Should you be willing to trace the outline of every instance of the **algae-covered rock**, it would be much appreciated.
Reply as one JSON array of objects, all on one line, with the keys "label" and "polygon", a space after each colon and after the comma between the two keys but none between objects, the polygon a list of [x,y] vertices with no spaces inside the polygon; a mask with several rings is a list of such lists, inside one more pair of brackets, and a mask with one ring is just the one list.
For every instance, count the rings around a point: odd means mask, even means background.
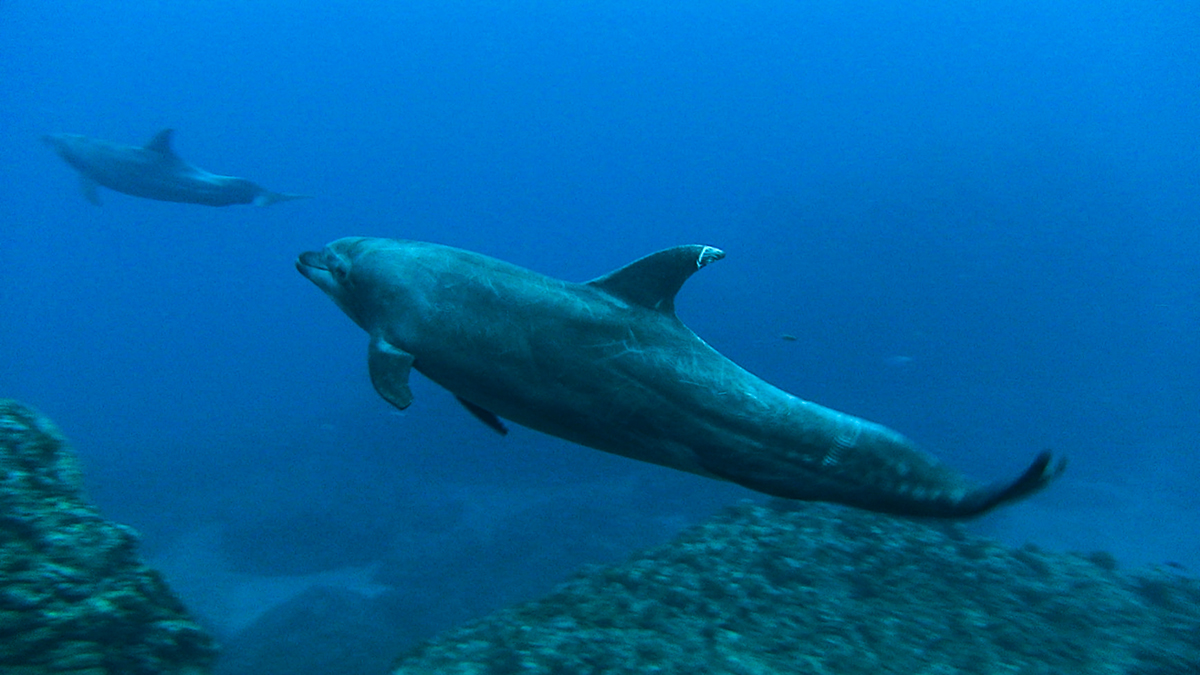
[{"label": "algae-covered rock", "polygon": [[187,612],[157,573],[142,564],[137,554],[137,534],[130,528],[104,520],[83,495],[80,470],[64,439],[49,420],[15,401],[0,400],[0,673],[74,673],[91,675],[194,674],[209,673],[216,654],[212,639],[188,617]]},{"label": "algae-covered rock", "polygon": [[394,675],[648,673],[763,675],[778,673],[824,675],[909,674],[1046,675],[1075,674],[1180,675],[1200,673],[1200,581],[1160,569],[1123,574],[1108,556],[1046,553],[1031,547],[1013,550],[972,535],[956,525],[929,524],[827,505],[774,502],[765,507],[744,504],[623,565],[591,571],[570,581],[542,600],[523,604],[448,633],[413,650],[397,662]]}]

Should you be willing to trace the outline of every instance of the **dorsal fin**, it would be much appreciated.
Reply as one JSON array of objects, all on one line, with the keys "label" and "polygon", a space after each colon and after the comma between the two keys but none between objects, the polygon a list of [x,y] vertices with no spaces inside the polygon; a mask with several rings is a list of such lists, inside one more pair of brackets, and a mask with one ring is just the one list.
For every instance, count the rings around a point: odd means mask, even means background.
[{"label": "dorsal fin", "polygon": [[177,158],[177,157],[171,146],[171,141],[173,130],[169,128],[161,130],[150,141],[145,144],[144,149],[150,151],[155,152],[168,157]]},{"label": "dorsal fin", "polygon": [[724,252],[714,247],[701,245],[686,245],[667,249],[648,255],[587,283],[632,304],[638,305],[673,316],[675,296],[686,280],[699,269],[724,257]]}]

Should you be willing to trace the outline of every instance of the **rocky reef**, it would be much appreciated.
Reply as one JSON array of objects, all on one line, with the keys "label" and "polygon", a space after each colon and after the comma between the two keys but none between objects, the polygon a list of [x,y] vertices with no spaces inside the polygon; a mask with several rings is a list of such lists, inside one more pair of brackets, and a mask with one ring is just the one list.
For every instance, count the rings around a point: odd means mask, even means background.
[{"label": "rocky reef", "polygon": [[541,600],[525,603],[447,633],[410,651],[396,662],[394,675],[618,674],[622,673],[876,675],[880,673],[1057,675],[1064,673],[1143,675],[1180,675],[1200,673],[1200,582],[1166,567],[1124,573],[1109,554],[1059,554],[1028,547],[1013,550],[971,534],[958,525],[918,522],[827,505],[777,502],[741,505],[622,565],[586,571]]},{"label": "rocky reef", "polygon": [[74,456],[53,423],[29,408],[12,401],[0,400],[0,673],[99,675],[199,675],[210,672],[217,653],[212,640],[190,617],[159,575],[141,562],[137,554],[137,535],[129,528],[104,520],[83,495],[81,475]]}]

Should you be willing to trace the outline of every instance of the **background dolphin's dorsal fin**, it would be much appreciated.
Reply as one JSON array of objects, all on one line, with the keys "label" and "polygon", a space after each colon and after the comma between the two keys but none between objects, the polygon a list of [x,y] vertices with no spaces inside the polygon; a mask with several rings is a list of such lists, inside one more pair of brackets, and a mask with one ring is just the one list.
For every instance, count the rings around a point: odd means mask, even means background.
[{"label": "background dolphin's dorsal fin", "polygon": [[171,146],[171,141],[173,129],[168,128],[160,131],[148,142],[145,144],[144,149],[150,151],[174,158],[177,157]]},{"label": "background dolphin's dorsal fin", "polygon": [[632,304],[638,305],[674,316],[674,297],[686,280],[699,269],[724,257],[724,252],[714,247],[701,245],[686,245],[667,249],[649,255],[587,283]]}]

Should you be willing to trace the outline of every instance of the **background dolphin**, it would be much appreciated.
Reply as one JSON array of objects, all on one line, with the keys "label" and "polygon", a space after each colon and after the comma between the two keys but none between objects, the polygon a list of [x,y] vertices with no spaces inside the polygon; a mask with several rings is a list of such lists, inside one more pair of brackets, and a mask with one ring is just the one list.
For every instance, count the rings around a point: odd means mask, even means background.
[{"label": "background dolphin", "polygon": [[709,347],[674,315],[674,297],[691,273],[725,255],[716,248],[696,245],[666,249],[584,284],[561,281],[479,254],[431,243],[355,237],[334,241],[322,251],[301,253],[296,268],[325,292],[370,336],[369,367],[372,382],[380,395],[401,410],[413,401],[407,379],[413,367],[455,394],[472,414],[503,433],[502,418],[590,447],[734,483],[779,497],[830,501],[899,514],[948,517],[972,516],[1038,491],[1062,472],[1064,464],[1043,453],[1017,481],[989,487],[975,486],[891,429],[793,397],[752,375]]},{"label": "background dolphin", "polygon": [[303,195],[277,193],[267,190],[247,179],[210,173],[183,160],[171,148],[172,129],[163,129],[141,148],[75,134],[50,134],[42,137],[63,159],[80,173],[82,189],[85,197],[94,204],[101,205],[96,186],[100,185],[129,195],[158,200],[220,206],[251,203],[261,206],[307,197]]}]

